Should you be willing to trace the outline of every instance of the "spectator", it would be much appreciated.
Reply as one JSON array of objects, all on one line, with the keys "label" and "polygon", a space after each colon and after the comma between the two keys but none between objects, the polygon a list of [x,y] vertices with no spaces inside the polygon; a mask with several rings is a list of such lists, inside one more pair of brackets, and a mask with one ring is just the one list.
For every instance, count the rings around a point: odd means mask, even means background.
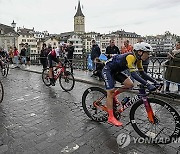
[{"label": "spectator", "polygon": [[[180,41],[176,43],[176,47],[175,48],[172,52],[168,53],[168,55],[169,61],[173,61],[173,59],[180,56]],[[170,82],[168,81],[166,81],[166,90],[165,88],[166,92],[170,92],[169,87],[170,89]],[[180,84],[178,84],[178,93],[180,93]],[[178,69],[176,73],[180,72],[179,71],[179,69]],[[176,76],[178,76],[179,77],[177,73]],[[175,72],[174,70],[173,72]],[[171,72],[172,74],[172,71]]]},{"label": "spectator", "polygon": [[95,62],[96,58],[100,58],[98,57],[102,54],[101,53],[99,46],[97,45],[95,40],[92,40],[92,44],[91,53],[92,67],[94,71],[95,69]]},{"label": "spectator", "polygon": [[14,65],[13,64],[13,48],[11,46],[8,53],[9,55],[10,64]]},{"label": "spectator", "polygon": [[[124,41],[124,46],[121,47],[121,54],[126,54],[124,53],[132,52],[133,51],[133,47],[129,44],[129,40],[125,40],[127,41]],[[130,71],[128,69],[124,71],[123,72],[129,76],[130,76],[130,78],[134,83],[134,79],[131,75]]]},{"label": "spectator", "polygon": [[48,53],[48,48],[47,48],[45,43],[43,43],[42,48],[40,54],[40,61],[43,66],[43,69],[47,68],[47,56],[49,52]]},{"label": "spectator", "polygon": [[23,46],[21,50],[20,55],[21,59],[20,57],[21,60],[21,63],[25,65],[26,63],[26,49],[24,45]]},{"label": "spectator", "polygon": [[26,53],[26,57],[27,65],[27,69],[29,69],[30,65],[30,47],[27,42],[26,44],[25,42]]},{"label": "spectator", "polygon": [[129,40],[125,40],[127,41],[124,41],[124,46],[122,46],[121,50],[121,54],[127,53],[128,52],[132,52],[133,51],[133,47],[129,44]]},{"label": "spectator", "polygon": [[14,59],[14,63],[17,65],[15,66],[16,68],[20,66],[18,66],[19,64],[19,53],[16,47],[14,47],[13,55]]},{"label": "spectator", "polygon": [[111,58],[113,54],[120,54],[119,48],[116,46],[115,47],[115,43],[114,39],[111,39],[110,41],[110,45],[106,48],[106,52],[105,53],[108,59],[110,59]]},{"label": "spectator", "polygon": [[[69,44],[70,45],[68,45],[66,50],[67,52],[67,58],[69,61],[71,66],[72,66],[72,62],[74,50],[73,42],[71,40]],[[71,67],[71,73],[73,73],[73,67]]]}]

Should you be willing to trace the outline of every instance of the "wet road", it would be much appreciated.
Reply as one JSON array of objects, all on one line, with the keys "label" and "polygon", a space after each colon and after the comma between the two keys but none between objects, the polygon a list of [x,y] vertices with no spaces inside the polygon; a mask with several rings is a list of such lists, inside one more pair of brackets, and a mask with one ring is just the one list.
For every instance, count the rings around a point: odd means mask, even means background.
[{"label": "wet road", "polygon": [[[141,143],[130,143],[127,147],[123,148],[118,147],[116,140],[117,136],[122,133],[129,134],[134,137],[138,136],[129,123],[129,116],[128,118],[129,109],[124,113],[123,118],[124,128],[119,128],[111,126],[106,123],[95,123],[88,119],[81,107],[81,100],[82,94],[90,85],[78,82],[76,82],[74,89],[70,92],[64,92],[58,84],[54,87],[46,87],[42,82],[40,74],[33,73],[12,69],[8,77],[2,79],[5,91],[5,96],[3,101],[0,105],[0,153],[32,153],[36,154],[41,153],[64,153],[87,154],[97,154],[101,153],[105,154],[118,153],[135,153],[139,154],[146,153],[176,153],[178,149],[179,144],[160,145],[156,145]],[[180,113],[180,103],[170,102]]]}]

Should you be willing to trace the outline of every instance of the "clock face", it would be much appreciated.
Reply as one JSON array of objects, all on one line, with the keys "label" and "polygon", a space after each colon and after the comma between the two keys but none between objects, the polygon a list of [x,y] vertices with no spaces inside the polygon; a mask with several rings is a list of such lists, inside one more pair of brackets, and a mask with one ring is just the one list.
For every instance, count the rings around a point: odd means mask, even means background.
[{"label": "clock face", "polygon": [[75,20],[75,23],[78,24],[83,24],[84,23],[84,19],[80,18],[79,18]]}]

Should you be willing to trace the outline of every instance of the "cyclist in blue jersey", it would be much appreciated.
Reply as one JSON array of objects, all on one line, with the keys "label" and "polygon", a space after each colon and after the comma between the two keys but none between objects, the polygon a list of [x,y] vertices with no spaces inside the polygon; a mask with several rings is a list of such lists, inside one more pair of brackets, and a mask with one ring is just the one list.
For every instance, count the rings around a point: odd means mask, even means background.
[{"label": "cyclist in blue jersey", "polygon": [[[107,99],[108,119],[108,123],[118,126],[122,126],[122,123],[115,118],[113,112],[113,101],[118,103],[117,95],[133,87],[133,83],[129,77],[122,73],[124,70],[129,69],[130,72],[132,77],[136,80],[142,84],[147,86],[148,89],[152,91],[156,89],[156,87],[152,84],[151,84],[146,81],[148,80],[158,85],[157,81],[152,78],[145,73],[143,69],[142,62],[146,60],[149,56],[150,52],[153,50],[151,46],[147,43],[143,42],[140,43],[138,43],[134,44],[134,51],[132,52],[114,56],[107,61],[105,66],[102,71],[103,77],[105,81],[105,83],[107,94]],[[115,90],[115,81],[121,82],[124,85],[120,88]]]}]

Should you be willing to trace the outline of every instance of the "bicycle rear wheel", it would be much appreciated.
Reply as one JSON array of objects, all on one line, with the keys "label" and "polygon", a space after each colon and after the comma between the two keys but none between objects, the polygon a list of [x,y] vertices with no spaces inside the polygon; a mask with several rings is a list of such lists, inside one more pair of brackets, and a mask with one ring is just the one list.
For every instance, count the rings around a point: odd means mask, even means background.
[{"label": "bicycle rear wheel", "polygon": [[4,90],[2,82],[0,80],[0,104],[3,100],[4,94]]},{"label": "bicycle rear wheel", "polygon": [[66,91],[70,91],[74,88],[75,82],[75,80],[73,74],[68,71],[63,72],[65,73],[61,73],[61,75],[59,77],[59,83],[62,89]]},{"label": "bicycle rear wheel", "polygon": [[49,68],[47,68],[43,70],[42,75],[42,79],[44,83],[46,86],[50,86],[51,85],[49,75]]},{"label": "bicycle rear wheel", "polygon": [[88,117],[95,121],[100,122],[108,121],[107,120],[108,115],[106,111],[102,110],[102,109],[95,106],[96,103],[98,106],[102,106],[106,104],[106,98],[107,94],[105,90],[99,87],[91,87],[87,89],[86,89],[84,93],[83,92],[82,101],[82,105],[83,109]]},{"label": "bicycle rear wheel", "polygon": [[132,106],[130,113],[130,120],[132,125],[134,129],[138,134],[139,135],[145,139],[143,140],[149,143],[163,144],[167,144],[172,142],[176,140],[180,135],[180,119],[179,115],[176,110],[166,103],[164,101],[153,98],[148,98],[148,101],[150,104],[154,114],[155,123],[154,124],[149,121],[147,115],[147,113],[142,100],[139,101]]}]

